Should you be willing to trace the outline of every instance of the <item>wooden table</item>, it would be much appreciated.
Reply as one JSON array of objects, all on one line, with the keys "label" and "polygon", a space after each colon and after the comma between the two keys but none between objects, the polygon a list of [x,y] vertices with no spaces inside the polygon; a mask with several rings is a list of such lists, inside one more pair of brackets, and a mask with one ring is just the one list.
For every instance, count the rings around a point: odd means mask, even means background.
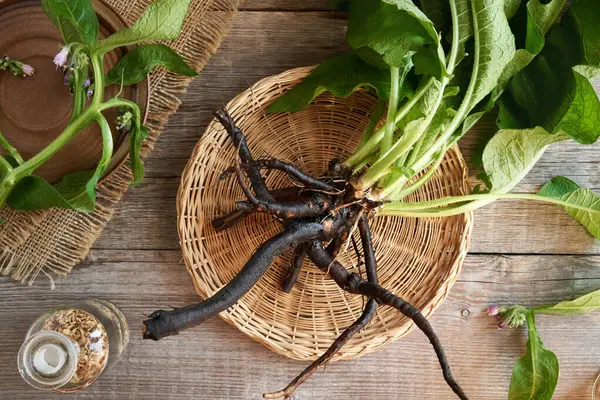
[{"label": "wooden table", "polygon": [[[80,298],[97,297],[113,300],[125,313],[133,329],[130,347],[122,361],[89,388],[67,399],[260,399],[263,392],[281,388],[307,364],[290,360],[271,352],[217,318],[160,343],[141,340],[141,323],[145,314],[167,305],[180,306],[198,300],[183,263],[176,232],[175,198],[181,172],[193,148],[210,119],[211,111],[260,78],[294,67],[314,64],[345,50],[343,14],[327,11],[325,0],[250,0],[242,7],[230,33],[198,79],[191,85],[179,111],[171,120],[147,163],[147,176],[142,185],[128,192],[86,261],[64,279],[57,280],[54,292],[42,278],[30,288],[4,278],[0,282],[0,399],[55,399],[64,397],[32,390],[19,378],[15,357],[29,324],[45,309]],[[462,273],[449,298],[430,319],[446,347],[454,374],[472,399],[506,399],[513,362],[525,352],[526,330],[496,330],[496,322],[483,312],[490,303],[537,305],[574,297],[600,287],[600,243],[556,207],[506,200],[476,211],[471,249]],[[423,335],[415,331],[403,339],[358,360],[333,364],[306,383],[298,393],[301,399],[454,399],[442,378],[434,353]],[[539,331],[547,347],[556,353],[561,363],[561,375],[555,399],[590,399],[593,381],[600,370],[600,313],[576,317],[538,317]],[[563,174],[600,193],[599,147],[561,144],[548,151],[517,191],[532,192],[552,176]],[[474,142],[471,137],[464,140],[463,151],[467,157]],[[493,117],[482,124],[493,125]]]}]

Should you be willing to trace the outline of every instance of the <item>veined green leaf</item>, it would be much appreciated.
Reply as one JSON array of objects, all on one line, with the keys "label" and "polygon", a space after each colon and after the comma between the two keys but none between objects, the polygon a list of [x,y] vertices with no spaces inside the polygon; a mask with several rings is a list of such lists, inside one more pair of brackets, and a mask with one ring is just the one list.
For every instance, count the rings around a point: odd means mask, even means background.
[{"label": "veined green leaf", "polygon": [[490,140],[484,150],[482,159],[484,168],[487,175],[491,191],[506,193],[520,182],[537,162],[550,144],[568,139],[566,135],[550,135],[542,128],[538,127],[531,130],[501,130]]},{"label": "veined green leaf", "polygon": [[[600,211],[600,198],[593,192],[586,188],[581,188],[575,183],[563,177],[556,177],[544,185],[538,193],[541,196],[555,198],[576,205],[585,207],[594,210]],[[600,213],[594,213],[580,209],[576,209],[569,207],[565,207],[566,212],[589,230],[595,237],[600,239]]]},{"label": "veined green leaf", "polygon": [[542,187],[538,193],[538,195],[546,197],[550,197],[559,199],[566,195],[571,193],[575,191],[581,187],[578,184],[571,180],[565,177],[559,176],[553,178]]},{"label": "veined green leaf", "polygon": [[[600,55],[597,51],[600,47],[600,15],[597,11],[597,3],[589,0],[579,0],[574,2],[563,19],[562,24],[554,27],[541,54],[513,79],[508,86],[506,93],[502,96],[499,117],[499,126],[503,128],[529,128],[535,126],[541,126],[551,133],[562,131],[582,143],[594,143],[600,135],[600,102],[590,81],[590,72],[600,64]],[[555,15],[561,2],[557,2],[550,15]],[[541,27],[547,21],[537,22]]]},{"label": "veined green leaf", "polygon": [[490,93],[496,86],[504,70],[515,54],[515,40],[508,23],[502,2],[495,0],[471,0],[473,12],[476,16],[475,29],[475,46],[479,48],[479,58],[476,85],[470,103],[470,110],[474,107]]},{"label": "veined green leaf", "polygon": [[558,383],[559,369],[559,364],[556,355],[543,347],[543,343],[537,333],[533,311],[527,312],[528,338],[526,354],[516,362],[512,373],[509,390],[508,400],[551,400],[553,394]]},{"label": "veined green leaf", "polygon": [[97,42],[99,33],[99,23],[90,0],[42,0],[42,7],[44,11],[61,33],[65,44],[69,44],[75,42],[87,45],[92,46]]},{"label": "veined green leaf", "polygon": [[532,310],[538,313],[550,314],[563,316],[570,315],[581,314],[594,311],[600,309],[600,289],[575,299],[561,302],[555,305],[547,306],[537,307]]},{"label": "veined green leaf", "polygon": [[512,19],[514,17],[522,3],[522,0],[504,0],[504,10],[508,20]]},{"label": "veined green leaf", "polygon": [[96,46],[96,50],[105,52],[117,47],[126,46],[139,43],[143,41],[160,40],[172,40],[178,37],[190,4],[190,0],[159,0],[149,5],[145,12],[133,26],[115,33],[107,38],[98,42]]},{"label": "veined green leaf", "polygon": [[368,46],[383,56],[384,61],[391,66],[402,68],[417,52],[422,53],[414,61],[417,70],[436,71],[439,79],[445,72],[445,61],[438,56],[439,37],[434,25],[420,9],[410,0],[376,0],[370,1],[350,0],[347,7],[348,13],[348,29],[346,37],[350,46],[356,49],[364,46]]},{"label": "veined green leaf", "polygon": [[164,44],[149,44],[140,46],[129,52],[110,70],[105,79],[105,85],[115,84],[127,86],[132,85],[141,81],[145,78],[147,74],[157,67],[161,66],[170,71],[181,75],[194,77],[198,75],[196,71],[186,64],[181,56]]},{"label": "veined green leaf", "polygon": [[[378,68],[367,63],[355,54],[350,53],[328,59],[318,66],[314,71],[288,92],[276,100],[269,108],[269,112],[295,112],[303,109],[316,97],[327,90],[339,97],[346,97],[359,87],[370,87],[374,89],[379,97],[385,100],[389,100],[390,86],[389,71]],[[408,81],[399,96],[406,96]]]}]

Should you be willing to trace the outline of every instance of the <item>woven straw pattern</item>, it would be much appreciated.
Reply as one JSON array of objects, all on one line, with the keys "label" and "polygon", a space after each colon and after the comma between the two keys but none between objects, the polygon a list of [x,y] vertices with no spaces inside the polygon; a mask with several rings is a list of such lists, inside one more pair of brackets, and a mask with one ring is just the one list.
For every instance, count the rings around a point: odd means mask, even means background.
[{"label": "woven straw pattern", "polygon": [[[0,210],[0,219],[7,222],[0,226],[0,273],[31,284],[40,273],[52,278],[53,274],[64,275],[71,271],[72,267],[84,259],[93,243],[112,216],[116,205],[129,186],[132,176],[129,162],[122,165],[98,186],[96,210],[90,215],[64,209],[54,209],[35,212],[18,212],[5,207]],[[176,41],[167,42],[171,48],[180,53],[188,64],[200,71],[217,48],[229,28],[239,0],[192,0],[181,34]],[[144,142],[142,156],[148,155],[170,116],[176,111],[180,103],[179,97],[184,94],[192,79],[176,75],[160,69],[149,76],[151,94],[146,125],[149,130],[149,139]],[[130,26],[136,21],[153,0],[102,0],[111,8]]]},{"label": "woven straw pattern", "polygon": [[[225,231],[217,232],[209,225],[213,218],[233,209],[235,201],[244,197],[234,178],[219,183],[219,174],[236,161],[235,152],[224,130],[213,120],[197,145],[183,175],[178,195],[178,229],[185,262],[199,294],[204,297],[214,294],[239,271],[259,244],[281,229],[280,224],[267,216],[258,214]],[[266,114],[266,109],[275,99],[302,79],[312,69],[298,68],[263,80],[231,101],[226,107],[247,136],[249,145],[255,157],[270,156],[295,163],[304,170],[316,176],[326,170],[327,163],[333,158],[347,156],[354,150],[377,102],[374,96],[360,91],[345,99],[336,98],[329,94],[320,95],[304,112]],[[362,297],[346,294],[330,279],[307,261],[291,294],[284,294],[280,288],[290,263],[291,250],[277,260],[255,287],[233,307],[220,315],[223,319],[274,351],[294,359],[314,359],[325,351],[335,338],[360,315],[363,305]],[[403,219],[395,217],[378,217],[371,223],[381,285],[410,301],[428,316],[445,298],[458,275],[467,250],[472,224],[471,214],[442,219]],[[370,325],[350,341],[335,359],[351,359],[373,351],[404,335],[413,328],[413,324],[394,310],[380,307]],[[457,147],[449,151],[439,171],[426,187],[414,194],[410,200],[426,200],[448,195],[459,195],[468,192],[466,167]],[[272,171],[264,175],[269,188],[290,187],[290,180],[281,173]],[[358,272],[354,251],[348,251],[337,258],[351,270]]]}]

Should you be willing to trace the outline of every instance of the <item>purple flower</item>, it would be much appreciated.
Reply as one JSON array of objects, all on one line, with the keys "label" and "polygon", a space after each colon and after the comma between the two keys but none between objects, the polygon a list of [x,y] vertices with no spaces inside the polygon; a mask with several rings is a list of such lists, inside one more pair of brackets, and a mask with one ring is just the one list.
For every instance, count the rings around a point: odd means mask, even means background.
[{"label": "purple flower", "polygon": [[64,79],[63,81],[64,85],[68,85],[70,84],[71,76],[71,72],[69,71],[64,75]]},{"label": "purple flower", "polygon": [[66,45],[65,47],[62,47],[61,51],[55,56],[53,61],[56,66],[59,67],[63,67],[67,66],[68,62],[69,49]]},{"label": "purple flower", "polygon": [[94,90],[90,88],[90,89],[87,90],[87,96],[88,98],[92,96],[94,92]]},{"label": "purple flower", "polygon": [[30,76],[34,75],[35,71],[33,67],[27,64],[24,64],[22,67],[23,74],[26,76]]},{"label": "purple flower", "polygon": [[88,77],[84,83],[83,87],[86,88],[88,88],[91,84],[91,82],[89,78]]},{"label": "purple flower", "polygon": [[498,325],[498,329],[504,329],[508,327],[509,325],[507,321],[503,321]]},{"label": "purple flower", "polygon": [[487,311],[489,316],[498,316],[500,312],[500,308],[496,305],[492,305],[488,307]]}]

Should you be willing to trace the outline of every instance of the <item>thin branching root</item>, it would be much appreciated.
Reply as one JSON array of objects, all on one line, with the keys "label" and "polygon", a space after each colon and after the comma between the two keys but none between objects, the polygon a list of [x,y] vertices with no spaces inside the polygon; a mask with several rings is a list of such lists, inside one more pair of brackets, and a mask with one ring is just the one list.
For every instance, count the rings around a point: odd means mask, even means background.
[{"label": "thin branching root", "polygon": [[[350,183],[355,177],[341,166],[339,160],[332,161],[323,177],[315,178],[291,164],[274,158],[258,160],[253,159],[244,135],[224,108],[214,114],[227,132],[239,156],[239,162],[222,173],[221,178],[235,177],[246,198],[237,202],[235,210],[211,221],[215,230],[227,229],[252,214],[261,213],[272,216],[282,223],[282,231],[264,242],[254,253],[236,277],[210,298],[198,304],[176,309],[155,311],[144,323],[144,338],[157,340],[198,324],[230,307],[254,286],[276,258],[289,249],[294,249],[290,267],[281,288],[288,294],[296,283],[304,260],[308,259],[317,267],[326,273],[346,292],[362,296],[367,299],[361,316],[336,339],[325,353],[305,369],[281,391],[263,394],[265,399],[292,398],[297,388],[319,369],[330,361],[356,333],[367,326],[379,306],[393,307],[411,320],[426,335],[434,349],[447,384],[461,400],[468,398],[453,377],[441,343],[427,320],[417,308],[384,288],[378,283],[376,260],[368,222],[382,203],[370,200],[363,192],[358,193]],[[336,260],[337,255],[348,247],[356,229],[360,235],[366,278],[350,272]],[[291,187],[270,191],[261,175],[261,170],[278,170],[288,175],[294,183]],[[359,245],[353,243],[357,252]]]}]

